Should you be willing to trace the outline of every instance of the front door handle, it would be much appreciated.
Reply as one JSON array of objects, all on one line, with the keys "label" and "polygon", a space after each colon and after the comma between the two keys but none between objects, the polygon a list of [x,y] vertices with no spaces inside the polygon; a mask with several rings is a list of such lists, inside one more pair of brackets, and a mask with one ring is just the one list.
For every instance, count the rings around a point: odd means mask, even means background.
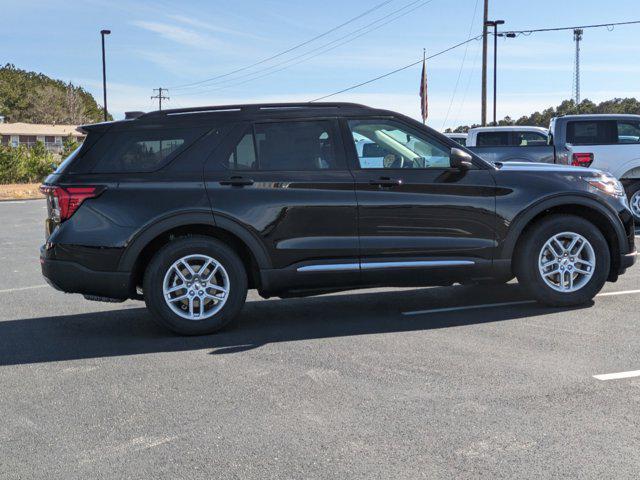
[{"label": "front door handle", "polygon": [[377,186],[381,188],[391,188],[402,184],[402,179],[396,179],[388,177],[381,177],[376,180],[369,180],[369,184],[373,186]]},{"label": "front door handle", "polygon": [[252,179],[246,178],[239,176],[233,176],[228,179],[220,181],[220,185],[241,186],[249,186],[254,184],[254,181]]}]

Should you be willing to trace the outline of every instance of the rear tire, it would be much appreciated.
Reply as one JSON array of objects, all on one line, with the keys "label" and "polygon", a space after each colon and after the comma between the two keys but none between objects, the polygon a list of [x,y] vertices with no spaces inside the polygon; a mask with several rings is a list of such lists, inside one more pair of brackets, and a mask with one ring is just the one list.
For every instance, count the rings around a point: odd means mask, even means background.
[{"label": "rear tire", "polygon": [[635,182],[628,184],[625,189],[626,194],[629,201],[629,205],[634,217],[635,223],[640,225],[640,181],[635,181]]},{"label": "rear tire", "polygon": [[247,293],[247,276],[243,263],[235,252],[221,241],[205,236],[191,236],[173,240],[158,251],[149,264],[145,273],[143,287],[145,302],[156,322],[178,334],[187,335],[200,335],[213,333],[223,328],[236,318],[244,305]]},{"label": "rear tire", "polygon": [[516,253],[515,262],[515,271],[519,282],[538,302],[552,306],[573,306],[587,303],[599,292],[608,278],[610,267],[610,251],[605,238],[596,226],[583,218],[571,215],[553,215],[541,220],[526,231]]}]

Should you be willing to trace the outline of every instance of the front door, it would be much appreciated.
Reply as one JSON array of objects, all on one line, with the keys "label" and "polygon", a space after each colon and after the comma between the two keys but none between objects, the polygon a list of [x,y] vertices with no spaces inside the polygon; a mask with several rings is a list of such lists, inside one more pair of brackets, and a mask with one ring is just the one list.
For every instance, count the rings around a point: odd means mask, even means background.
[{"label": "front door", "polygon": [[434,136],[428,130],[395,118],[353,119],[343,121],[345,136],[351,143],[349,151],[355,180],[358,208],[360,247],[362,273],[373,272],[374,277],[387,278],[393,271],[406,278],[407,268],[417,272],[417,277],[432,274],[454,272],[461,268],[472,272],[490,268],[496,243],[495,188],[491,169],[480,163],[467,171],[450,168],[450,145]]}]

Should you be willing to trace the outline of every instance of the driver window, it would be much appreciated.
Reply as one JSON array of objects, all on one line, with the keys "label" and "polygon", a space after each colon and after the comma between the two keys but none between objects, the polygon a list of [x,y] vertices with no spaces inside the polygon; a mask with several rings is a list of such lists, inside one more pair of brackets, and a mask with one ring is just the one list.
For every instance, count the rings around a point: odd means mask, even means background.
[{"label": "driver window", "polygon": [[380,120],[350,120],[349,124],[358,156],[360,168],[364,169],[435,168],[450,168],[450,148],[424,135],[418,134],[393,120]]}]

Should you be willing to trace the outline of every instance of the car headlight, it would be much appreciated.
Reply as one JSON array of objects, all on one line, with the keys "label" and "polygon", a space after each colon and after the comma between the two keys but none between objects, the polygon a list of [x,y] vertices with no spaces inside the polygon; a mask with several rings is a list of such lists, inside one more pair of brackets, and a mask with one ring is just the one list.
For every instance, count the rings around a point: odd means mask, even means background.
[{"label": "car headlight", "polygon": [[609,175],[603,175],[598,177],[586,178],[585,179],[591,186],[597,189],[602,192],[612,196],[621,197],[625,197],[625,192],[623,187],[621,183],[615,178]]}]

